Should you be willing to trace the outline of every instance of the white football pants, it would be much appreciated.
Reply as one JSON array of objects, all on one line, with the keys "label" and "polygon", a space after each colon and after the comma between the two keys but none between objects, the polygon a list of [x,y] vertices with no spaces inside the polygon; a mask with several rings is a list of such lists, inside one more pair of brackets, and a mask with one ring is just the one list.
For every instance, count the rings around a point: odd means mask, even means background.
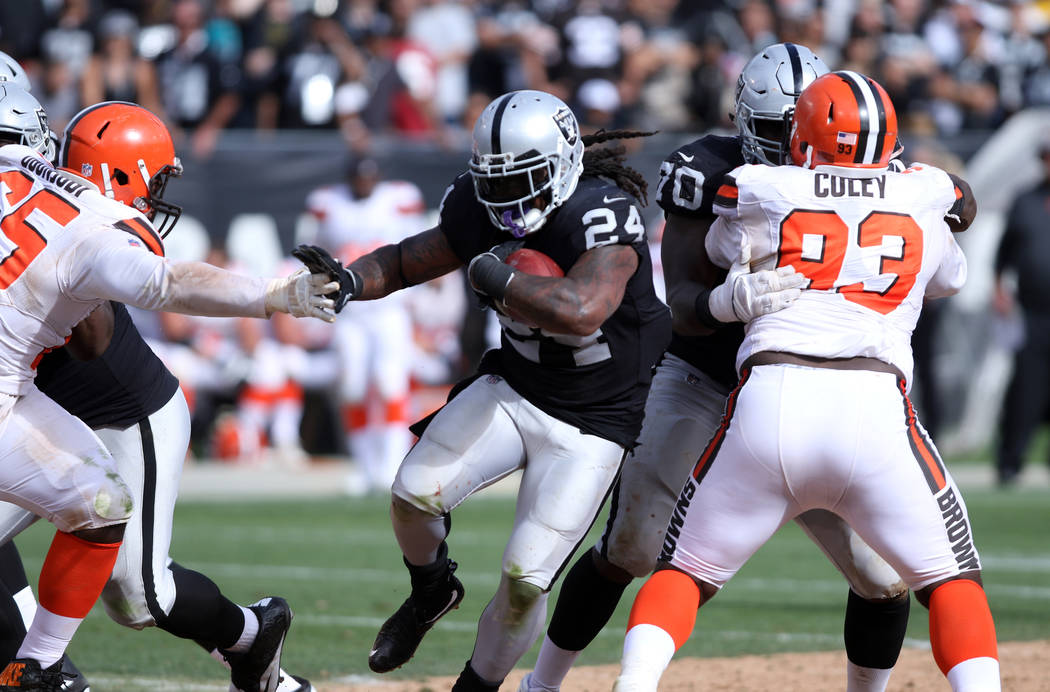
[{"label": "white football pants", "polygon": [[687,478],[670,522],[661,559],[716,587],[722,587],[781,525],[809,509],[823,509],[841,517],[857,534],[891,565],[912,590],[980,567],[963,499],[920,424],[898,378],[889,373],[827,369],[778,364],[755,367],[744,373],[740,384],[727,400],[724,420]]},{"label": "white football pants", "polygon": [[[596,548],[606,559],[638,578],[649,575],[659,557],[671,515],[685,481],[704,449],[719,427],[729,390],[677,356],[667,354],[657,368],[646,404],[646,414],[638,445],[628,456],[610,510],[610,517],[604,533]],[[890,598],[903,592],[906,587],[894,570],[854,533],[840,517],[823,509],[810,509],[794,519],[828,557],[859,596],[870,600]],[[773,435],[771,422],[761,434]]]},{"label": "white football pants", "polygon": [[[181,390],[177,390],[173,397],[160,409],[141,422],[124,429],[102,428],[95,432],[111,453],[120,476],[126,480],[136,509],[127,523],[125,534],[111,578],[100,597],[110,617],[117,623],[138,629],[156,625],[152,612],[159,608],[167,615],[175,602],[175,583],[168,568],[174,509],[189,438],[190,424],[189,411]],[[35,520],[34,516],[11,504],[0,502],[0,543],[7,541]],[[67,416],[83,426],[81,422],[40,394],[45,399]],[[52,432],[51,440],[64,439],[57,433]]]}]

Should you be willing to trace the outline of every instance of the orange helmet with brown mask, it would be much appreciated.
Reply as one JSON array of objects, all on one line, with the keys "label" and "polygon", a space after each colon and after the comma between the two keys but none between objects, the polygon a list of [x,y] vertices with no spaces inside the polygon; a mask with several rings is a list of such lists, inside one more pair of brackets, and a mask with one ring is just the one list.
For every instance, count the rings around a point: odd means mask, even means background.
[{"label": "orange helmet with brown mask", "polygon": [[[181,207],[162,199],[169,178],[181,175],[183,167],[175,153],[172,138],[163,122],[149,111],[133,103],[112,101],[100,103],[84,109],[72,118],[65,130],[58,163],[59,167],[92,181],[107,196],[134,208],[153,220],[161,237],[166,237],[181,215]],[[156,222],[158,214],[164,217]]]},{"label": "orange helmet with brown mask", "polygon": [[852,71],[837,71],[822,76],[813,81],[802,93],[795,108],[790,147],[792,161],[797,165],[809,168],[827,164],[846,167],[873,168],[885,167],[892,158],[899,154],[897,117],[892,102],[884,89],[874,80]]}]

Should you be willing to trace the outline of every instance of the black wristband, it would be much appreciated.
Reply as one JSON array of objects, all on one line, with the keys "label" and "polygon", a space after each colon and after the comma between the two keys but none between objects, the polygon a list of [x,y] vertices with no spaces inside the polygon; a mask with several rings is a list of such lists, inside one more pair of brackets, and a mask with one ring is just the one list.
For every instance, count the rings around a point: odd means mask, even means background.
[{"label": "black wristband", "polygon": [[486,253],[475,258],[471,263],[469,269],[469,278],[475,289],[499,302],[503,302],[506,290],[514,271],[509,265],[503,263],[494,254]]},{"label": "black wristband", "polygon": [[710,289],[702,288],[698,293],[694,302],[694,309],[696,316],[700,323],[712,329],[717,329],[726,325],[711,314],[709,303]]},{"label": "black wristband", "polygon": [[347,300],[356,300],[361,294],[363,290],[363,280],[357,272],[347,267],[345,269],[352,282],[352,288],[347,292],[348,294]]}]

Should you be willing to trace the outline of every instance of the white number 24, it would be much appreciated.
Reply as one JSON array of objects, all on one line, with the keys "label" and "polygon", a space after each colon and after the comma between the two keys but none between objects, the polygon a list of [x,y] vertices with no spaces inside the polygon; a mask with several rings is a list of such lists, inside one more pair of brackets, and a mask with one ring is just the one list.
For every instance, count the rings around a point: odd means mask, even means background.
[{"label": "white number 24", "polygon": [[[617,232],[618,225],[615,214],[611,208],[597,208],[589,211],[581,218],[585,228],[586,249],[590,249],[619,242],[620,236]],[[630,237],[632,243],[642,240],[645,234],[644,226],[637,208],[633,204],[629,206],[629,212],[627,221],[623,228]]]}]

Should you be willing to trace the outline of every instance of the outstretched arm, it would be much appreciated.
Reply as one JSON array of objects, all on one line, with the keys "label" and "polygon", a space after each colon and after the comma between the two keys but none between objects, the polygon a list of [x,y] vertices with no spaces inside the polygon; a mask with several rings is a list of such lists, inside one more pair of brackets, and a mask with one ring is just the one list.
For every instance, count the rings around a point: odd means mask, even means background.
[{"label": "outstretched arm", "polygon": [[412,236],[395,245],[387,245],[361,257],[346,267],[361,278],[360,293],[350,298],[368,300],[382,297],[402,288],[426,282],[450,272],[463,265],[449,244],[444,232],[435,227]]},{"label": "outstretched arm", "polygon": [[173,262],[157,256],[142,248],[128,245],[123,231],[101,229],[85,235],[72,252],[66,253],[58,270],[69,296],[83,300],[110,299],[147,309],[209,316],[268,317],[275,312],[286,312],[298,317],[311,316],[330,321],[335,318],[330,309],[334,303],[323,295],[339,287],[326,276],[306,273],[304,269],[289,277],[272,279],[242,276],[202,262]]}]

